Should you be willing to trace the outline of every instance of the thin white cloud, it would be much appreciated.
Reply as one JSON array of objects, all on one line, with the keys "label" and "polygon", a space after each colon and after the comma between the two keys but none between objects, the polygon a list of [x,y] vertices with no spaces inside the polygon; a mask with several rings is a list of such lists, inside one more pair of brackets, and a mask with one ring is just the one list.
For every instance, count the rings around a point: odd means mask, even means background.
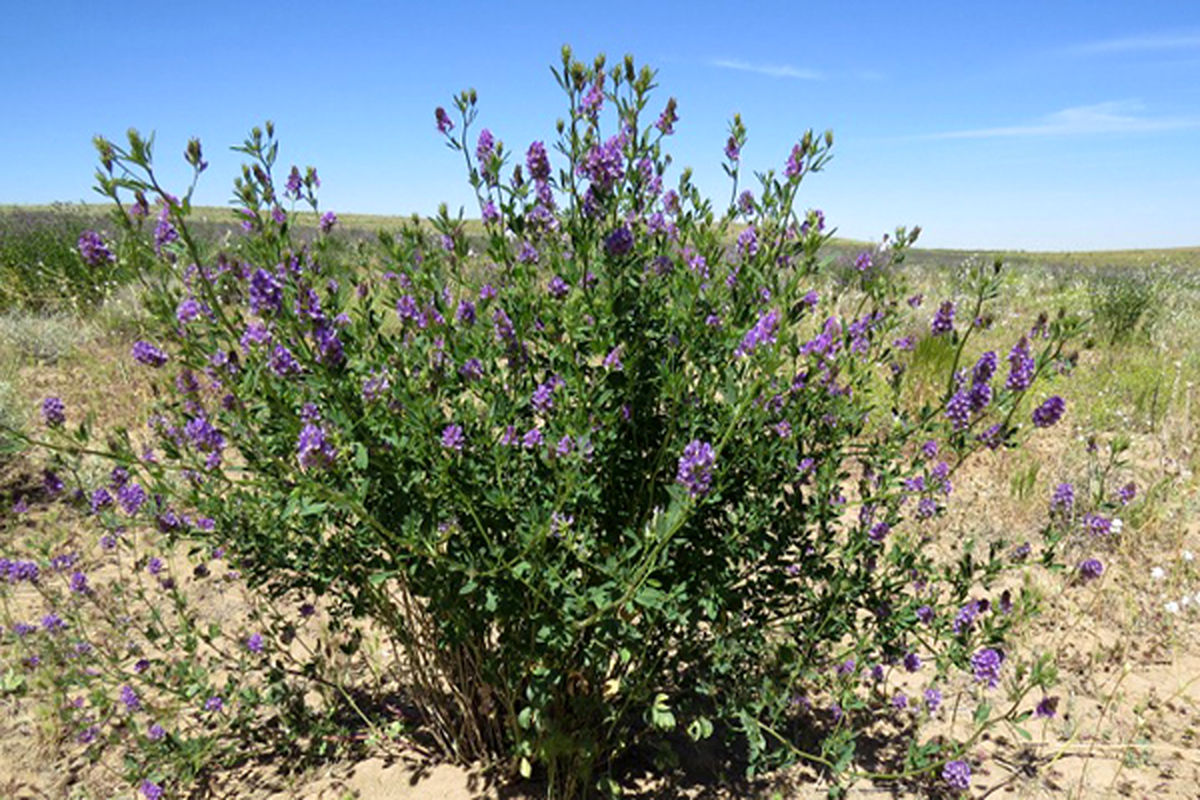
[{"label": "thin white cloud", "polygon": [[935,139],[973,139],[1091,135],[1098,134],[1143,133],[1200,127],[1200,118],[1147,117],[1141,114],[1142,105],[1135,101],[1115,101],[1091,105],[1071,107],[1050,114],[1031,124],[950,131],[925,135],[920,138]]},{"label": "thin white cloud", "polygon": [[1068,53],[1076,55],[1093,55],[1110,53],[1145,52],[1200,49],[1200,33],[1191,33],[1155,34],[1117,38],[1086,43],[1067,48]]},{"label": "thin white cloud", "polygon": [[712,66],[724,69],[749,72],[776,78],[785,78],[805,80],[819,80],[824,77],[819,71],[787,65],[773,65],[755,64],[735,59],[717,59],[710,62]]}]

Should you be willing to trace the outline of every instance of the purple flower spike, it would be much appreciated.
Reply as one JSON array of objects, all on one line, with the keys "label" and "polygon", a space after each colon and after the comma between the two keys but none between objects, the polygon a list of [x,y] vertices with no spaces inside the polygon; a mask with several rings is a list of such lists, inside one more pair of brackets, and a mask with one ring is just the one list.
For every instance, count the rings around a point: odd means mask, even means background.
[{"label": "purple flower spike", "polygon": [[715,452],[711,444],[698,440],[693,440],[686,446],[678,464],[677,481],[687,489],[691,497],[697,498],[707,493],[711,487],[715,457]]},{"label": "purple flower spike", "polygon": [[65,421],[65,406],[62,400],[57,397],[48,397],[43,400],[41,411],[43,420],[47,427],[55,428],[61,426]]},{"label": "purple flower spike", "polygon": [[156,368],[163,366],[168,361],[168,356],[162,350],[146,341],[139,340],[132,346],[132,355],[135,360],[142,364]]},{"label": "purple flower spike", "polygon": [[115,262],[116,258],[97,231],[87,230],[80,235],[77,243],[79,252],[85,264],[92,268]]},{"label": "purple flower spike", "polygon": [[960,760],[955,760],[947,763],[943,769],[942,774],[943,780],[953,789],[960,791],[965,791],[969,789],[971,778],[971,770],[966,761]]},{"label": "purple flower spike", "polygon": [[451,424],[444,428],[441,435],[441,443],[444,448],[456,451],[461,452],[465,443],[465,437],[462,427],[456,424]]},{"label": "purple flower spike", "polygon": [[1102,562],[1095,558],[1085,560],[1078,565],[1078,573],[1081,579],[1086,582],[1099,578],[1103,574],[1104,568]]},{"label": "purple flower spike", "polygon": [[972,668],[977,681],[987,683],[988,688],[995,688],[999,682],[999,670],[1005,658],[1000,651],[990,648],[984,648],[975,653],[971,659]]},{"label": "purple flower spike", "polygon": [[1032,412],[1032,421],[1036,427],[1043,428],[1052,426],[1060,420],[1065,411],[1065,401],[1059,396],[1055,395],[1046,400],[1043,404]]},{"label": "purple flower spike", "polygon": [[955,304],[949,301],[942,303],[935,315],[931,324],[931,333],[935,336],[943,335],[953,331],[953,324],[955,312]]}]

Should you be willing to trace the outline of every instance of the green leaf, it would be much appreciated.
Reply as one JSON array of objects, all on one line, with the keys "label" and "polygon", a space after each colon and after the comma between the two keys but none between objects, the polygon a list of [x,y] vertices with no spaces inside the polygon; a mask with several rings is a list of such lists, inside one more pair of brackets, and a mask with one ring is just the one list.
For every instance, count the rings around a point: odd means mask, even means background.
[{"label": "green leaf", "polygon": [[671,712],[667,703],[669,697],[664,693],[657,693],[649,711],[649,721],[652,726],[660,730],[668,731],[673,730],[676,725],[676,719],[673,713]]},{"label": "green leaf", "polygon": [[987,720],[990,714],[992,707],[990,703],[984,702],[978,706],[974,716],[974,720],[976,724],[981,724]]},{"label": "green leaf", "polygon": [[698,741],[709,738],[712,734],[714,729],[712,722],[706,717],[701,716],[691,722],[687,729],[687,733],[693,741]]}]

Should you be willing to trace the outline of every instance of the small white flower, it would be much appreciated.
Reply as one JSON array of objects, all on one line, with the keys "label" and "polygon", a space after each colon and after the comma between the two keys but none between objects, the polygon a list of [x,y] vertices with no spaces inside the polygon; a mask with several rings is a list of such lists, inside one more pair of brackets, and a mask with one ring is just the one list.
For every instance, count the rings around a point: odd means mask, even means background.
[{"label": "small white flower", "polygon": [[1184,550],[1182,553],[1182,557],[1183,561],[1188,562],[1192,562],[1195,557],[1191,550]]},{"label": "small white flower", "polygon": [[1179,604],[1173,601],[1169,601],[1164,605],[1164,609],[1169,613],[1174,615],[1179,613],[1180,609]]},{"label": "small white flower", "polygon": [[1110,523],[1110,534],[1115,535],[1121,533],[1123,526],[1123,521],[1119,518],[1113,518]]},{"label": "small white flower", "polygon": [[1157,566],[1152,569],[1150,575],[1152,579],[1157,581],[1165,579],[1165,570],[1161,567]]},{"label": "small white flower", "polygon": [[1184,595],[1180,601],[1180,606],[1184,608],[1188,608],[1192,602],[1192,597],[1189,595]]}]

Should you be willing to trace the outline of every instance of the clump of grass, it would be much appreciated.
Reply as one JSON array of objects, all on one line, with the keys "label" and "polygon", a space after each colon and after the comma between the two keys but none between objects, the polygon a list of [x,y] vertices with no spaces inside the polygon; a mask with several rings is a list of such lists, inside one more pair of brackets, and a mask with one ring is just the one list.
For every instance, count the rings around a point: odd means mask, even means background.
[{"label": "clump of grass", "polygon": [[1132,270],[1101,273],[1090,280],[1091,308],[1096,332],[1109,346],[1127,342],[1137,337],[1149,338],[1157,321],[1161,290],[1157,277],[1151,271]]},{"label": "clump of grass", "polygon": [[70,354],[93,335],[92,325],[68,313],[37,313],[19,309],[11,309],[0,315],[0,343],[13,353],[46,364],[53,364]]},{"label": "clump of grass", "polygon": [[19,439],[13,432],[18,432],[24,427],[24,417],[19,406],[19,398],[15,388],[13,370],[6,364],[0,362],[0,465],[5,464],[19,448]]}]

